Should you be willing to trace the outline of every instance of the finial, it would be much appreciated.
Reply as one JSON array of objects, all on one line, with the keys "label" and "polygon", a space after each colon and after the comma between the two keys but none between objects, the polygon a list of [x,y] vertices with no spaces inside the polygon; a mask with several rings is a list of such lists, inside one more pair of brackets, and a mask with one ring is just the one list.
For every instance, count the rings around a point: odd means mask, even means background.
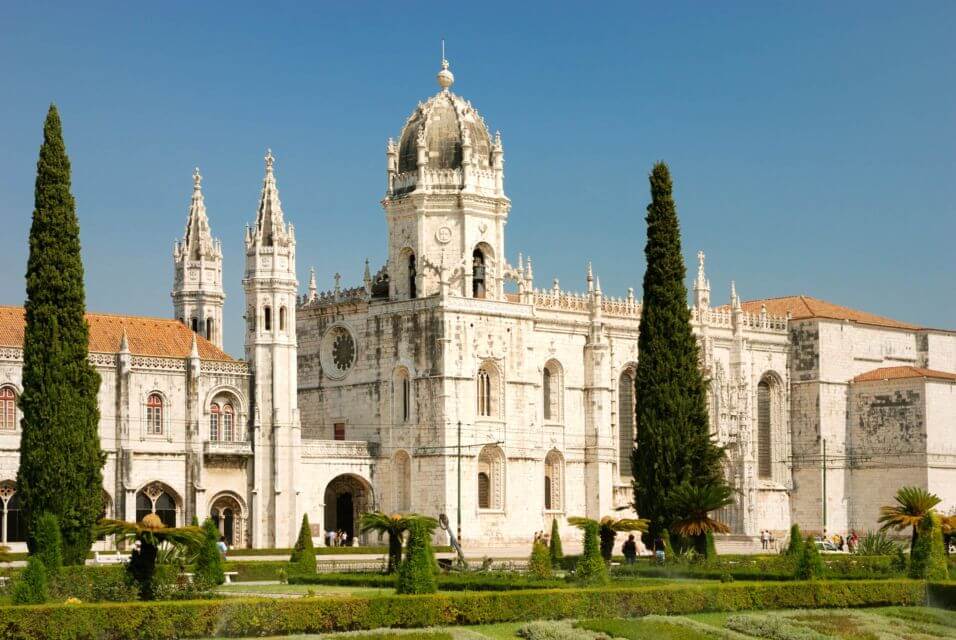
[{"label": "finial", "polygon": [[311,301],[316,299],[317,295],[317,288],[315,270],[314,266],[310,268],[310,278],[308,287],[309,293],[309,300]]},{"label": "finial", "polygon": [[602,295],[602,294],[599,275],[596,279],[595,284],[595,294],[598,295]]},{"label": "finial", "polygon": [[337,272],[334,275],[334,288],[336,292],[340,292],[340,288],[341,274]]},{"label": "finial", "polygon": [[445,57],[445,43],[443,38],[442,40],[442,50],[441,69],[437,75],[437,80],[439,85],[443,91],[447,91],[451,87],[454,82],[454,76],[450,70],[448,61]]},{"label": "finial", "polygon": [[705,253],[700,249],[697,254],[698,262],[698,273],[703,275],[704,271]]},{"label": "finial", "polygon": [[194,183],[194,190],[198,191],[201,189],[201,185],[202,177],[200,173],[200,170],[197,166],[194,171],[193,177]]},{"label": "finial", "polygon": [[119,351],[121,353],[129,353],[130,351],[128,343],[128,337],[125,325],[124,324],[121,339]]},{"label": "finial", "polygon": [[271,151],[271,148],[269,148],[265,157],[266,170],[270,173],[274,170],[273,169],[275,159]]}]

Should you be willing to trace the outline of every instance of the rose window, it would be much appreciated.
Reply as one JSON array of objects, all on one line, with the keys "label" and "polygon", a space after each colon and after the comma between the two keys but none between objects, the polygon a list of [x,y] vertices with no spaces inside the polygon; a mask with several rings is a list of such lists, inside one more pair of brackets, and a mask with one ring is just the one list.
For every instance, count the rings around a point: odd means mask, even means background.
[{"label": "rose window", "polygon": [[333,339],[332,346],[332,357],[334,365],[339,372],[345,372],[352,366],[355,355],[355,344],[351,335],[346,330],[339,330]]}]

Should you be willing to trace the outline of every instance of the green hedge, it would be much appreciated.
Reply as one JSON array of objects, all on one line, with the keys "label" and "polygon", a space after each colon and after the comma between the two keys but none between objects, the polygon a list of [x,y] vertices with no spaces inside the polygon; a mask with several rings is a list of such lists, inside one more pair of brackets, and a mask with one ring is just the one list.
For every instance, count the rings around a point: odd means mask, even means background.
[{"label": "green hedge", "polygon": [[[387,553],[387,546],[328,547],[323,544],[316,543],[315,548],[316,555],[343,555],[366,554],[383,555]],[[292,548],[259,548],[253,549],[239,548],[229,550],[228,554],[229,558],[240,557],[273,556],[291,556]],[[437,552],[449,552],[453,550],[448,546],[438,546],[433,548]]]},{"label": "green hedge", "polygon": [[238,575],[231,578],[236,582],[252,581],[272,581],[280,579],[280,570],[288,576],[291,564],[287,561],[227,561],[224,566],[224,571],[229,572],[237,572]]},{"label": "green hedge", "polygon": [[389,627],[419,627],[439,625],[478,624],[546,619],[637,616],[651,614],[685,614],[694,612],[792,608],[915,605],[925,603],[927,592],[924,582],[900,580],[892,581],[849,581],[743,584],[672,585],[661,587],[546,590],[405,596],[277,599],[238,599],[142,603],[20,606],[0,608],[0,638],[31,640],[81,640],[107,638],[111,640],[280,635]]},{"label": "green hedge", "polygon": [[[509,591],[533,589],[546,589],[567,588],[568,584],[562,580],[535,580],[521,575],[511,574],[442,574],[437,577],[439,591]],[[327,585],[380,588],[394,587],[396,583],[396,576],[377,573],[321,573],[314,575],[289,577],[289,584]]]}]

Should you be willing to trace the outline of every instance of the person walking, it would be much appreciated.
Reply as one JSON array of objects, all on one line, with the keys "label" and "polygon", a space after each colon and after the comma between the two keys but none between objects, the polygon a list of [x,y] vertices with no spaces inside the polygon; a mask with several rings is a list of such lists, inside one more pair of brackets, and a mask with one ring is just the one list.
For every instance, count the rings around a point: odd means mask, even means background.
[{"label": "person walking", "polygon": [[762,550],[767,550],[768,546],[769,538],[767,530],[761,530],[760,536],[761,542],[761,546]]},{"label": "person walking", "polygon": [[221,559],[225,560],[227,555],[228,550],[228,546],[225,540],[225,536],[220,536],[219,540],[217,543],[217,548],[219,552]]},{"label": "person walking", "polygon": [[658,564],[664,564],[665,560],[665,551],[663,539],[661,536],[657,536],[654,540],[653,544],[654,550],[655,558]]},{"label": "person walking", "polygon": [[327,547],[333,547],[334,545],[335,531],[330,529],[327,530],[325,535]]},{"label": "person walking", "polygon": [[630,565],[636,563],[637,547],[634,534],[631,534],[622,546],[622,551],[626,561],[626,564]]}]

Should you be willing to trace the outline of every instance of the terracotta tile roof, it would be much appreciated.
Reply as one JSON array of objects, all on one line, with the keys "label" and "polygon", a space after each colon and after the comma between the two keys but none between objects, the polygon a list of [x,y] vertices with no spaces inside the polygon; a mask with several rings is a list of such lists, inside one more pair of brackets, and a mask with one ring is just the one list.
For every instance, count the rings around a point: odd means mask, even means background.
[{"label": "terracotta tile roof", "polygon": [[741,306],[746,313],[756,314],[760,312],[761,306],[766,306],[768,315],[779,316],[785,316],[789,312],[794,320],[817,318],[845,320],[863,324],[911,330],[918,330],[922,327],[838,305],[808,296],[800,295],[742,302]]},{"label": "terracotta tile roof", "polygon": [[[133,355],[178,358],[188,357],[191,352],[193,333],[190,329],[178,321],[171,319],[87,313],[86,317],[90,328],[89,348],[90,352],[109,353],[118,353],[124,327],[127,334],[130,351]],[[24,339],[24,311],[23,307],[0,306],[0,346],[22,348]],[[195,334],[200,357],[204,360],[229,361],[235,360],[204,338]]]},{"label": "terracotta tile roof", "polygon": [[898,366],[878,368],[861,374],[853,378],[853,382],[862,382],[916,378],[925,378],[952,381],[956,382],[956,373],[943,372],[929,369],[920,368],[909,366]]}]

